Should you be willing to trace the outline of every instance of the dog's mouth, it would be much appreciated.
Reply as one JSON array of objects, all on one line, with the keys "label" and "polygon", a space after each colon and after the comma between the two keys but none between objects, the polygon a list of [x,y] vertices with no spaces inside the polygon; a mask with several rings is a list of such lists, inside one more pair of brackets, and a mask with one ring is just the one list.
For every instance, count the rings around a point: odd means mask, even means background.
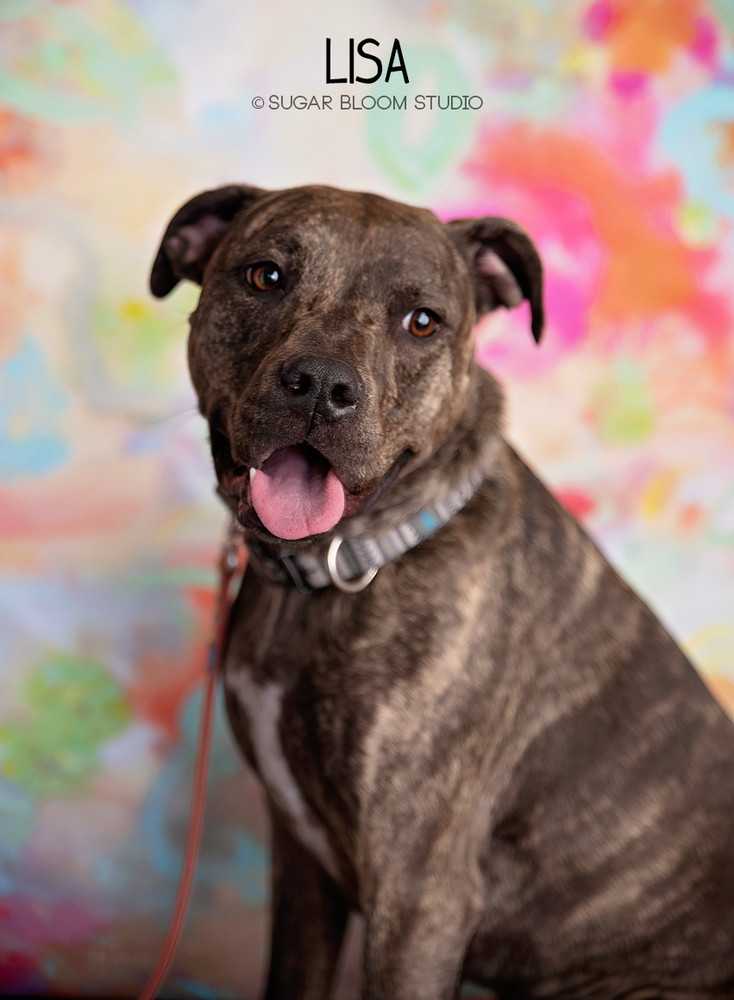
[{"label": "dog's mouth", "polygon": [[296,543],[331,532],[343,518],[359,514],[369,509],[404,466],[409,454],[402,455],[374,487],[358,494],[350,492],[327,457],[307,442],[276,448],[268,457],[254,465],[240,464],[233,454],[228,435],[216,416],[210,423],[211,449],[218,481],[218,492],[243,527],[263,536]]},{"label": "dog's mouth", "polygon": [[223,456],[223,443],[220,438],[215,456],[221,496],[235,508],[238,518],[245,527],[264,528],[270,535],[283,540],[294,541],[325,533],[333,529],[345,514],[351,498],[334,469],[323,455],[307,444],[277,448],[257,467],[238,465],[229,455]]},{"label": "dog's mouth", "polygon": [[218,424],[213,424],[211,439],[213,457],[219,483],[219,493],[233,510],[243,527],[262,531],[281,540],[294,541],[305,539],[331,531],[343,517],[359,512],[370,498],[350,494],[327,458],[307,443],[278,448],[256,467],[237,463],[232,453],[227,436]]},{"label": "dog's mouth", "polygon": [[273,535],[285,540],[297,540],[331,531],[344,515],[346,503],[346,491],[339,477],[326,459],[319,452],[307,445],[278,448],[262,463],[261,467],[250,471],[250,496],[252,508],[266,529]]}]

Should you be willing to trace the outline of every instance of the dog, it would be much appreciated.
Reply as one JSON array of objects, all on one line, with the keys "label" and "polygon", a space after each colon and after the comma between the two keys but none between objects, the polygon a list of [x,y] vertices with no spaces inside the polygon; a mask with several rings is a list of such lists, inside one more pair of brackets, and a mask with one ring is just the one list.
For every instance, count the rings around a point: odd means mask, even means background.
[{"label": "dog", "polygon": [[529,236],[509,219],[439,221],[431,212],[372,195],[316,186],[271,191],[234,184],[199,194],[177,211],[166,230],[151,273],[152,294],[162,298],[184,277],[202,285],[191,321],[187,358],[201,413],[207,419],[218,490],[247,542],[250,563],[232,617],[224,674],[226,705],[235,738],[265,787],[272,824],[272,932],[266,1000],[321,1000],[328,995],[349,912],[364,915],[363,1000],[448,1000],[465,979],[490,988],[501,998],[734,998],[734,728],[669,634],[502,437],[501,387],[474,361],[472,329],[479,314],[529,301],[532,335],[539,342],[544,325],[541,260]]}]

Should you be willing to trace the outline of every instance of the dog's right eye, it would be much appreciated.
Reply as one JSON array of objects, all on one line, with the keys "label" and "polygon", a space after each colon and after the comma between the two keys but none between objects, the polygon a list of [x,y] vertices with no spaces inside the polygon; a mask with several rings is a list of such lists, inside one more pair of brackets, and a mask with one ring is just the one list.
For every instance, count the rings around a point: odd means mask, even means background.
[{"label": "dog's right eye", "polygon": [[262,292],[270,291],[282,287],[283,279],[282,273],[276,264],[269,262],[263,262],[248,267],[245,273],[245,277],[249,285],[256,290]]}]

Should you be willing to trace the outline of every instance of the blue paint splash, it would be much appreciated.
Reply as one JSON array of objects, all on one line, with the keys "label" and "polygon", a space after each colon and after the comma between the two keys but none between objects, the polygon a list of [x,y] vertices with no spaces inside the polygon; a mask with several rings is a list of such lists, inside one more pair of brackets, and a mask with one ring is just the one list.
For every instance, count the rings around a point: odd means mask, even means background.
[{"label": "blue paint splash", "polygon": [[66,440],[53,428],[56,416],[68,407],[68,398],[54,382],[41,351],[31,338],[27,336],[22,340],[19,352],[7,360],[0,370],[0,481],[11,483],[27,476],[39,476],[47,474],[62,466],[68,459],[70,448]]}]

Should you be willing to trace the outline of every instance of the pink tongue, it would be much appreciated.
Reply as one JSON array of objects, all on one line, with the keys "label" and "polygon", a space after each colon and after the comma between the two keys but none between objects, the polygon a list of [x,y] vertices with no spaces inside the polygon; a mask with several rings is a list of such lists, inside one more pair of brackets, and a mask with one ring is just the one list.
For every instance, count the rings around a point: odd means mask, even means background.
[{"label": "pink tongue", "polygon": [[256,470],[251,487],[252,504],[263,525],[275,536],[289,540],[299,539],[331,530],[343,516],[345,502],[344,487],[331,467],[327,473],[311,462],[302,451],[290,447],[277,450],[264,463],[262,470]]}]

